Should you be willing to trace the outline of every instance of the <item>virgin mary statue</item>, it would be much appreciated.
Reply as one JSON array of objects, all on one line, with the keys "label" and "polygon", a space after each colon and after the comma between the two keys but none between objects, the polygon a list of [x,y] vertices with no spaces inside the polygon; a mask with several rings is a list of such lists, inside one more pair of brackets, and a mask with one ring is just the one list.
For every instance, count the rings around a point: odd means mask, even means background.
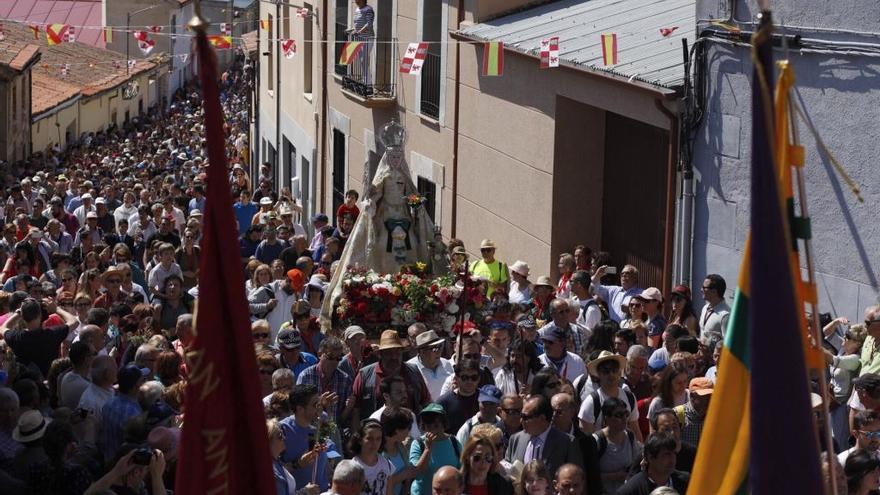
[{"label": "virgin mary statue", "polygon": [[340,281],[350,267],[359,267],[373,270],[380,274],[396,274],[401,266],[421,262],[428,263],[430,254],[428,244],[434,237],[433,223],[426,213],[404,156],[405,129],[394,120],[382,127],[379,138],[386,150],[382,157],[373,179],[366,189],[361,204],[361,212],[341,255],[339,267],[330,281],[322,310],[323,315],[329,317],[332,307],[340,292]]}]

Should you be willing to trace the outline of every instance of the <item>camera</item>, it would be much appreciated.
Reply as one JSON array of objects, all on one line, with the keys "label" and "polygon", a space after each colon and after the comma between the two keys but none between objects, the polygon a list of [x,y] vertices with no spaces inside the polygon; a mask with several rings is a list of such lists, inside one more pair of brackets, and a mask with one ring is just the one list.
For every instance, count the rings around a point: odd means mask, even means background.
[{"label": "camera", "polygon": [[134,453],[132,457],[134,464],[145,466],[149,466],[153,455],[152,451],[148,448],[138,448]]}]

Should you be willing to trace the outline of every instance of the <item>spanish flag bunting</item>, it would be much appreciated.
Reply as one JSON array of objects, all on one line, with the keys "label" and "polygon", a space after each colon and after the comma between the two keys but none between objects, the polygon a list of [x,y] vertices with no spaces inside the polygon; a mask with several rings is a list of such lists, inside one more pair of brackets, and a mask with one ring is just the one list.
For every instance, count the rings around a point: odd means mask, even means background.
[{"label": "spanish flag bunting", "polygon": [[260,28],[263,30],[269,30],[271,26],[270,20],[266,19],[261,19],[260,22]]},{"label": "spanish flag bunting", "polygon": [[339,65],[349,65],[363,47],[364,42],[351,41],[344,44],[339,60]]},{"label": "spanish flag bunting", "polygon": [[484,46],[482,64],[482,76],[501,76],[503,73],[504,60],[503,59],[504,55],[503,42],[486,42]]},{"label": "spanish flag bunting", "polygon": [[69,25],[65,24],[50,24],[46,26],[46,34],[48,45],[53,46],[67,41],[67,30],[69,29]]},{"label": "spanish flag bunting", "polygon": [[28,25],[29,28],[32,32],[35,40],[38,40],[39,38],[40,26],[38,25]]},{"label": "spanish flag bunting", "polygon": [[618,62],[618,54],[617,37],[616,33],[602,33],[601,36],[603,60],[603,65],[607,66],[612,65],[616,65]]},{"label": "spanish flag bunting", "polygon": [[232,40],[231,36],[217,35],[208,35],[207,38],[211,45],[218,49],[227,49],[231,48],[232,44]]},{"label": "spanish flag bunting", "polygon": [[103,41],[106,43],[112,43],[113,41],[113,31],[111,27],[105,27],[103,30]]}]

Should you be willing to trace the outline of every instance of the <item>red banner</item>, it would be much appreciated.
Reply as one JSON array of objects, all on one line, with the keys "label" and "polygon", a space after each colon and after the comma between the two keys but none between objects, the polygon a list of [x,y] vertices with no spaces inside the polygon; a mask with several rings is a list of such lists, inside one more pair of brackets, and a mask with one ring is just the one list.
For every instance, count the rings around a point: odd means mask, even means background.
[{"label": "red banner", "polygon": [[268,495],[276,493],[261,398],[258,373],[251,334],[232,205],[225,153],[224,119],[219,97],[216,57],[204,32],[199,32],[197,39],[208,154],[206,206],[203,219],[202,257],[200,267],[199,296],[194,325],[195,338],[186,355],[189,377],[184,406],[185,418],[180,449],[180,467],[184,469],[176,479],[175,493],[179,495],[232,494],[251,494]]}]

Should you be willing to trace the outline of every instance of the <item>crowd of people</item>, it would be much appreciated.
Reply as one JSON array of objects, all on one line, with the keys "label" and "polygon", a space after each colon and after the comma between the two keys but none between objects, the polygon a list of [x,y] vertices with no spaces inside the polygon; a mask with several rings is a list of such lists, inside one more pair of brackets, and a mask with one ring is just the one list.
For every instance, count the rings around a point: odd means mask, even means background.
[{"label": "crowd of people", "polygon": [[[255,353],[278,495],[406,495],[685,494],[717,377],[725,371],[719,360],[729,313],[726,282],[720,275],[708,275],[699,287],[704,305],[696,309],[690,287],[678,284],[666,296],[656,287],[641,287],[635,266],[613,267],[610,254],[579,246],[559,256],[558,281],[542,275],[532,281],[528,263],[498,261],[493,240],[482,240],[478,259],[470,259],[463,242],[451,238],[446,263],[453,272],[465,266],[485,291],[484,318],[456,326],[451,333],[419,322],[399,331],[358,325],[321,327],[319,317],[328,283],[359,213],[357,192],[349,191],[338,211],[305,219],[288,189],[275,186],[270,165],[261,165],[258,178],[249,177],[247,94],[250,67],[239,62],[223,74],[222,87],[229,165]],[[184,354],[193,339],[193,311],[198,297],[201,219],[205,204],[205,142],[198,90],[190,87],[178,92],[170,105],[103,132],[85,135],[64,150],[47,149],[24,163],[5,164],[4,230],[0,245],[0,337],[0,486],[5,494],[155,494],[174,489],[188,372]],[[838,462],[851,495],[877,491],[880,439],[880,307],[868,308],[863,326],[839,318],[825,323],[836,453],[825,462]]]}]

